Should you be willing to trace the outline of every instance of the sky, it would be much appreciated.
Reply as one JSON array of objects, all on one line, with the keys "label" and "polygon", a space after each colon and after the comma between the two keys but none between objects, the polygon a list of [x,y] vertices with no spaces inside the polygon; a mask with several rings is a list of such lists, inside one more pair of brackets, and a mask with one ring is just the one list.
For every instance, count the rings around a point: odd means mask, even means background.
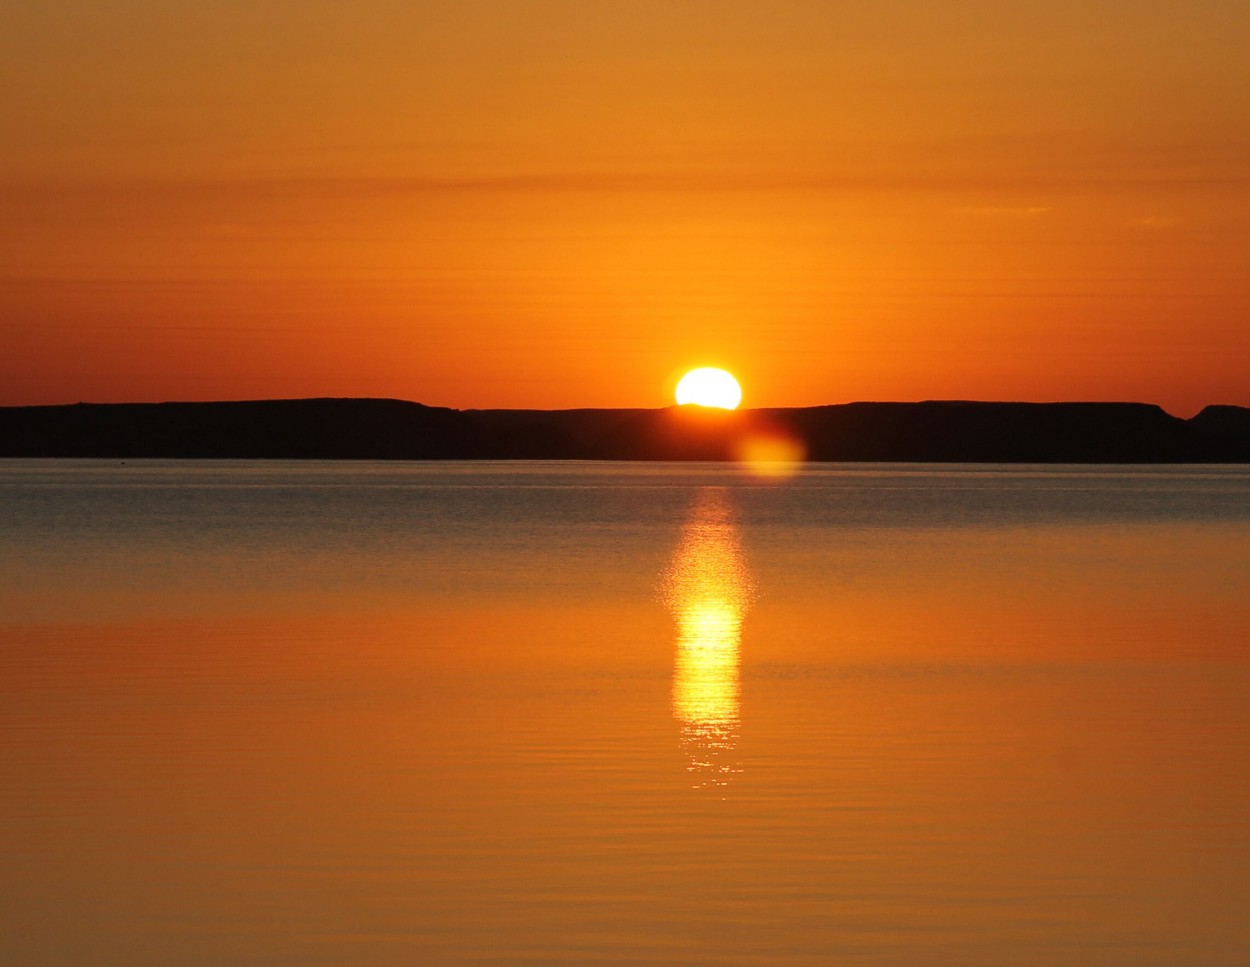
[{"label": "sky", "polygon": [[396,397],[452,407],[667,406],[685,369],[716,364],[739,376],[746,407],[921,399],[1141,400],[1186,417],[1208,403],[1250,404],[1250,11],[1244,0],[1051,0],[1044,2],[871,0],[454,0],[216,0],[212,2],[46,0],[0,7],[0,404],[356,396]]}]

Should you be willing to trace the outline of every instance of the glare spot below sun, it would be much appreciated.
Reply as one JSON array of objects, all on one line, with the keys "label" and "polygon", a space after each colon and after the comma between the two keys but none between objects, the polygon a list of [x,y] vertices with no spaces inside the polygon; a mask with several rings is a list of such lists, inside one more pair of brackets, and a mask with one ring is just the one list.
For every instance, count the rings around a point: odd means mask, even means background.
[{"label": "glare spot below sun", "polygon": [[718,368],[705,367],[692,370],[684,375],[676,387],[676,402],[680,405],[692,404],[731,410],[738,408],[742,398],[742,391],[738,382],[729,372]]}]

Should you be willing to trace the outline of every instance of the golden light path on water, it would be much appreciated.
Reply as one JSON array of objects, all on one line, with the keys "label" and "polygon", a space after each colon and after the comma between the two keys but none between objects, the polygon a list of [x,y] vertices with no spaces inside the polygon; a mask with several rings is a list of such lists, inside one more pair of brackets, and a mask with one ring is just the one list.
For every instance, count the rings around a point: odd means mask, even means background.
[{"label": "golden light path on water", "polygon": [[722,488],[707,488],[699,493],[664,576],[665,600],[677,623],[672,696],[673,713],[681,728],[682,745],[690,759],[689,766],[697,787],[726,785],[740,769],[734,757],[739,737],[741,629],[753,590],[729,496]]}]

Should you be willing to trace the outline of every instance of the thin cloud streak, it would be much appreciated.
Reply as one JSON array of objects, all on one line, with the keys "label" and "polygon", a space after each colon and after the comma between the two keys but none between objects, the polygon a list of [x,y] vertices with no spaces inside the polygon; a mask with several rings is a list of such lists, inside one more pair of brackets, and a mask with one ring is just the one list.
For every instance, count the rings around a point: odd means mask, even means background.
[{"label": "thin cloud streak", "polygon": [[[783,193],[877,191],[896,193],[940,190],[1081,189],[1150,188],[1250,188],[1250,175],[1124,175],[1000,174],[988,177],[979,174],[921,175],[907,172],[889,173],[807,174],[797,173],[741,174],[707,171],[655,171],[651,172],[571,171],[563,172],[502,174],[457,178],[392,176],[300,176],[247,179],[163,179],[78,181],[0,186],[0,203],[17,206],[44,199],[90,194],[220,195],[295,196],[328,195],[352,197],[363,196],[514,193],[538,194],[591,193]],[[1048,212],[1049,206],[971,206],[952,210],[959,215],[1030,217]]]}]

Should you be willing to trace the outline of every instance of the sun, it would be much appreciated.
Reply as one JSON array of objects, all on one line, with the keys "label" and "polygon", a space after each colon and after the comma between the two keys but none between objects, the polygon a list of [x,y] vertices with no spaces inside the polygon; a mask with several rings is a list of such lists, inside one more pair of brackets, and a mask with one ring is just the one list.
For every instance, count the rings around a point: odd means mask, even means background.
[{"label": "sun", "polygon": [[685,374],[676,386],[676,400],[679,405],[691,404],[732,410],[738,407],[742,398],[742,390],[737,380],[729,372],[718,368],[705,367],[692,370]]}]

